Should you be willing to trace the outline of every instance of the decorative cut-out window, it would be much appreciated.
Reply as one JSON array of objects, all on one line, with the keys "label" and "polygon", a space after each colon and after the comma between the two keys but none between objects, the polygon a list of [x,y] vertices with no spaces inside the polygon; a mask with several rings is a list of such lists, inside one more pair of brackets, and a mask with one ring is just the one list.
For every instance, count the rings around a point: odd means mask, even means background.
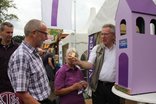
[{"label": "decorative cut-out window", "polygon": [[137,33],[141,33],[144,34],[145,32],[145,23],[143,18],[142,17],[138,17],[136,20],[136,31]]},{"label": "decorative cut-out window", "polygon": [[120,34],[121,36],[126,34],[126,21],[123,19],[120,24]]},{"label": "decorative cut-out window", "polygon": [[150,22],[150,34],[152,35],[156,35],[156,20],[154,19],[153,18]]},{"label": "decorative cut-out window", "polygon": [[128,70],[129,66],[128,68],[129,64],[129,58],[127,54],[125,53],[121,53],[119,57],[119,72],[118,79],[119,77],[118,81],[119,85],[121,85],[125,87],[128,87],[128,76],[129,68]]}]

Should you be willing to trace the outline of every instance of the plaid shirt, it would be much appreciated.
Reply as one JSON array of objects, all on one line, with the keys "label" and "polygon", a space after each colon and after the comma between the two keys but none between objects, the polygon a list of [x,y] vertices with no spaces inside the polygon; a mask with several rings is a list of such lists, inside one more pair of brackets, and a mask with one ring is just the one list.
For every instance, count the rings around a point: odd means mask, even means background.
[{"label": "plaid shirt", "polygon": [[35,48],[31,47],[30,45],[25,42],[24,41],[12,55],[9,62],[8,75],[12,85],[15,92],[26,91],[28,91],[35,99],[40,101],[45,99],[49,97],[50,91],[49,82],[45,71],[41,57],[40,57]]}]

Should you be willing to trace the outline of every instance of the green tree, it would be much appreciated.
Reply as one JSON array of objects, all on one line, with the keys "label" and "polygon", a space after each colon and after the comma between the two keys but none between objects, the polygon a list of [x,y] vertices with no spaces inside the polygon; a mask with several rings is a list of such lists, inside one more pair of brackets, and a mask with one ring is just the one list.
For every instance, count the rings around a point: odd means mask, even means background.
[{"label": "green tree", "polygon": [[16,7],[14,3],[13,4],[13,0],[0,0],[0,23],[5,22],[3,21],[14,19],[18,19],[18,17],[14,14],[8,13],[8,9],[11,8],[17,9],[16,8]]},{"label": "green tree", "polygon": [[24,36],[16,35],[18,36],[14,36],[13,39],[15,42],[20,43],[24,40]]}]

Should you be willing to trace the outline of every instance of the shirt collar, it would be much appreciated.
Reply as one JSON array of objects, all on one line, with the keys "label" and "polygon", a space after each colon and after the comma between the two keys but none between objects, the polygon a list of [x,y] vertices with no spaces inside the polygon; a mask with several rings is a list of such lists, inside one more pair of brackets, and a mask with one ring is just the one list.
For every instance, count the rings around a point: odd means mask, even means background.
[{"label": "shirt collar", "polygon": [[[63,65],[63,66],[65,69],[65,71],[69,71],[71,68],[66,64]],[[78,66],[77,68],[75,65],[74,70],[78,70]]]},{"label": "shirt collar", "polygon": [[32,53],[37,53],[37,49],[33,47],[28,43],[25,41],[23,41],[22,44],[23,44],[27,47],[29,52]]},{"label": "shirt collar", "polygon": [[113,50],[115,48],[115,44],[113,44],[113,46],[109,48],[108,47],[104,47],[109,50]]},{"label": "shirt collar", "polygon": [[[8,48],[9,47],[14,46],[15,43],[12,39],[10,44],[6,46]],[[1,42],[3,41],[1,39],[0,43],[0,47],[1,46],[5,47],[5,45],[4,46]]]}]

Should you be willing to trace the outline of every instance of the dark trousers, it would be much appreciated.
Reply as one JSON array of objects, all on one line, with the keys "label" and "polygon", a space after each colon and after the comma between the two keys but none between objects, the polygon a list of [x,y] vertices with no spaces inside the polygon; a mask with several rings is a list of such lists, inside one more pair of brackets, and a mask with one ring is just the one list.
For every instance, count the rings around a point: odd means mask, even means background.
[{"label": "dark trousers", "polygon": [[42,101],[38,101],[42,104],[56,104],[56,102],[54,100],[53,102],[47,98],[48,99],[46,99]]},{"label": "dark trousers", "polygon": [[116,95],[114,93],[113,94],[111,90],[114,84],[115,83],[107,82],[98,81],[98,85],[96,91],[94,92],[92,92],[92,98],[93,104],[120,104],[120,98]]}]

